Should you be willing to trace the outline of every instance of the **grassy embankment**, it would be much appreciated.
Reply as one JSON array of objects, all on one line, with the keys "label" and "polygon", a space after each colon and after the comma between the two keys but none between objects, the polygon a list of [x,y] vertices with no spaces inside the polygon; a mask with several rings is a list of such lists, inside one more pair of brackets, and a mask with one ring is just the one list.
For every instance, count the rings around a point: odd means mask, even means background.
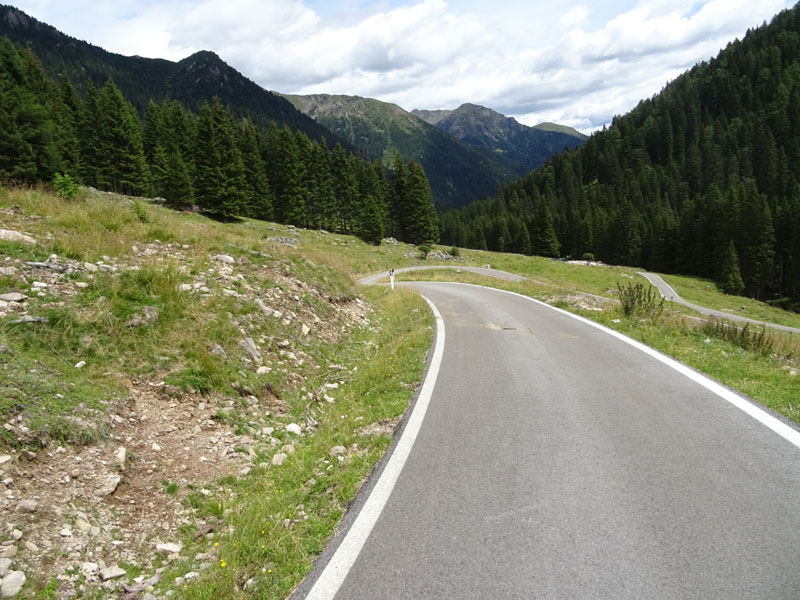
[{"label": "grassy embankment", "polygon": [[[356,491],[390,443],[393,426],[402,415],[423,372],[432,333],[432,318],[424,302],[412,292],[389,293],[383,288],[359,289],[351,276],[412,262],[404,244],[374,248],[352,238],[251,221],[220,223],[196,214],[183,214],[124,197],[82,191],[80,199],[65,200],[39,190],[0,190],[3,227],[32,234],[39,244],[0,242],[0,266],[17,268],[13,274],[0,276],[0,293],[17,292],[28,295],[27,310],[0,317],[0,420],[24,426],[24,437],[1,429],[0,450],[7,452],[53,444],[110,444],[109,417],[119,403],[129,403],[132,388],[160,382],[182,391],[174,400],[194,407],[199,400],[217,407],[217,419],[240,435],[259,436],[263,427],[275,429],[256,447],[250,474],[224,478],[210,496],[199,494],[197,486],[165,481],[161,493],[182,496],[198,520],[216,522],[213,532],[195,538],[197,527],[188,524],[181,531],[185,548],[179,560],[170,563],[154,593],[175,589],[174,578],[199,568],[192,558],[198,552],[212,555],[213,565],[177,592],[184,597],[221,598],[238,596],[244,584],[260,598],[282,598],[299,582],[330,535]],[[59,585],[52,574],[30,573],[26,594],[47,597]],[[244,333],[256,341],[271,371],[261,374],[238,343]],[[51,278],[47,288],[35,288],[27,261],[45,261],[52,255],[63,270],[42,269],[37,276]],[[151,552],[139,565],[126,565],[130,576],[150,573],[163,562]],[[158,318],[146,326],[132,327],[129,320],[147,307],[157,308]],[[294,450],[280,467],[272,464],[277,444],[292,444]],[[266,239],[273,236],[300,237],[297,249]],[[237,262],[226,275],[215,255],[231,255]],[[263,315],[259,301],[283,312],[284,319]],[[294,436],[284,429],[291,422],[304,424],[303,436]],[[302,360],[288,359],[281,340],[286,340]],[[367,312],[368,322],[346,317],[348,311]],[[23,314],[47,321],[13,324]],[[346,449],[340,456],[330,454],[335,445]]]}]

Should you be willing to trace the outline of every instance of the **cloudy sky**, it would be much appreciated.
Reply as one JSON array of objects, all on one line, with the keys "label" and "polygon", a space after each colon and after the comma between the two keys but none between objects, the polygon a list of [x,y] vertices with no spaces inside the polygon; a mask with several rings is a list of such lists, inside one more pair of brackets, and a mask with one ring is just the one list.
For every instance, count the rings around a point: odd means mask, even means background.
[{"label": "cloudy sky", "polygon": [[198,50],[212,50],[241,72],[267,89],[288,93],[333,93],[366,96],[398,104],[408,110],[454,108],[465,101],[485,105],[530,125],[545,121],[564,123],[589,133],[635,106],[639,100],[659,92],[667,82],[699,61],[711,58],[729,42],[793,4],[790,0],[561,0],[157,0],[9,0],[20,9],[66,33],[118,53],[179,60]]}]

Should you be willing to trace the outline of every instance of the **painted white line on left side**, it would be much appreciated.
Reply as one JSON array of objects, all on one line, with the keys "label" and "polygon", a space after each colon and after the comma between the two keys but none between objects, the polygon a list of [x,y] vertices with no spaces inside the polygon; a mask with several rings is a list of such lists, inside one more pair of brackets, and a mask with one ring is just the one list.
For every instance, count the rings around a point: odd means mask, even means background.
[{"label": "painted white line on left side", "polygon": [[363,547],[389,498],[414,444],[425,416],[438,375],[444,350],[445,336],[444,322],[440,313],[428,298],[422,296],[430,307],[436,321],[436,334],[431,362],[418,398],[401,437],[396,446],[382,474],[346,535],[322,573],[306,596],[306,600],[332,600],[338,591]]}]

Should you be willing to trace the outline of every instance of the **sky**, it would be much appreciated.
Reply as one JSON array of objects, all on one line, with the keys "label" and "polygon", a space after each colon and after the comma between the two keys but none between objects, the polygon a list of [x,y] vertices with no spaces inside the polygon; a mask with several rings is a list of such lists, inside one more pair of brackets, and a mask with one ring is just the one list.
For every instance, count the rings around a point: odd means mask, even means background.
[{"label": "sky", "polygon": [[564,0],[17,0],[16,7],[70,35],[121,54],[180,60],[199,50],[213,50],[226,62],[266,89],[291,94],[323,93],[357,95],[395,103],[406,109],[453,109],[466,102],[487,106],[530,126],[545,121],[569,125],[588,134],[635,107],[639,100],[656,95],[668,82],[698,62],[712,58],[729,43],[793,4],[788,0],[600,0],[588,2]]}]

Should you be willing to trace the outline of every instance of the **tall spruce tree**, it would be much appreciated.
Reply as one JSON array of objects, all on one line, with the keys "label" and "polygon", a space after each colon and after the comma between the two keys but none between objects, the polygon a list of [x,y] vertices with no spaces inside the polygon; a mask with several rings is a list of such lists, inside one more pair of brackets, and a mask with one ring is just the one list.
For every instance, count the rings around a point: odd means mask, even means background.
[{"label": "tall spruce tree", "polygon": [[431,192],[430,186],[422,166],[413,160],[408,162],[408,171],[405,188],[404,203],[405,212],[400,216],[403,223],[404,241],[415,244],[425,244],[429,245],[439,241],[438,220]]},{"label": "tall spruce tree", "polygon": [[141,128],[135,111],[130,103],[126,101],[113,81],[108,80],[101,91],[98,102],[100,138],[100,146],[102,154],[99,172],[99,184],[105,189],[133,195],[142,195],[149,190],[149,172],[144,156]]}]

